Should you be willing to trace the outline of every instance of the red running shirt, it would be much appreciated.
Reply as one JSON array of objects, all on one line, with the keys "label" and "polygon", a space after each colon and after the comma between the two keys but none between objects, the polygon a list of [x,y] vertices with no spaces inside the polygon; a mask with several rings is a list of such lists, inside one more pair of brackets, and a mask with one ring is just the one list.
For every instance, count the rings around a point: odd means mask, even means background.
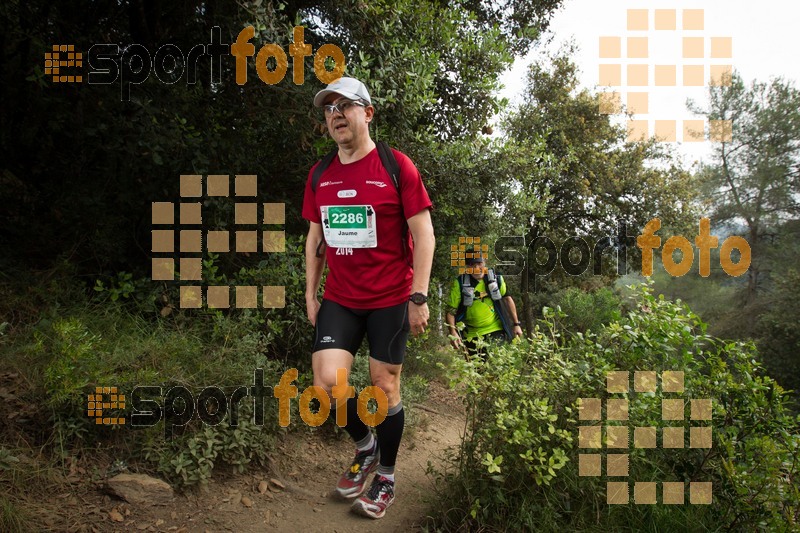
[{"label": "red running shirt", "polygon": [[402,238],[405,221],[432,204],[416,167],[407,156],[393,149],[400,169],[400,195],[382,163],[376,148],[360,160],[344,165],[335,157],[320,178],[315,191],[310,187],[314,166],[309,173],[305,191],[302,216],[311,222],[323,224],[320,207],[326,206],[369,205],[376,211],[377,246],[373,248],[339,248],[327,247],[326,258],[329,269],[325,285],[324,298],[354,309],[373,309],[393,306],[408,300],[413,276],[411,265],[412,239],[408,232],[408,258],[404,252]]}]

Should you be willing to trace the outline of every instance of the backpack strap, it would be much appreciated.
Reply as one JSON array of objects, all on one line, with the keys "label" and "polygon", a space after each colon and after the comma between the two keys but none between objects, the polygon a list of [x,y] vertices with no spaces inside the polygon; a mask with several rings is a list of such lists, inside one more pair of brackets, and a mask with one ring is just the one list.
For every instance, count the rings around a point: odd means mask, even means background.
[{"label": "backpack strap", "polygon": [[[338,153],[338,147],[335,148],[325,155],[313,171],[311,185],[312,191],[315,191],[322,175],[336,156]],[[326,244],[323,238],[316,249],[315,254],[317,258],[323,257],[326,248]]]},{"label": "backpack strap", "polygon": [[511,341],[514,337],[513,330],[511,323],[511,317],[507,302],[504,301],[500,292],[500,288],[503,282],[502,275],[495,273],[493,269],[488,269],[486,277],[487,285],[487,291],[489,283],[497,282],[497,287],[496,291],[489,291],[492,299],[495,310],[501,322],[505,336],[507,341]]},{"label": "backpack strap", "polygon": [[[502,284],[502,275],[496,274],[494,270],[490,268],[491,269],[487,269],[486,280],[487,292],[489,292],[492,299],[496,301],[501,300],[502,296],[499,291],[500,287]],[[498,289],[496,294],[494,294],[490,291],[488,291],[488,284],[493,282],[497,281],[498,285]]]},{"label": "backpack strap", "polygon": [[377,141],[376,144],[379,156],[385,169],[387,170],[395,186],[396,190],[400,193],[400,170],[399,165],[394,155],[392,150],[386,142],[382,141]]},{"label": "backpack strap", "polygon": [[[384,167],[390,176],[397,191],[400,192],[400,168],[392,150],[386,142],[377,140],[376,145],[379,156]],[[331,163],[338,153],[338,146],[326,154],[316,167],[312,175],[312,181],[311,185],[312,191],[315,191],[322,175]]]},{"label": "backpack strap", "polygon": [[459,305],[457,309],[455,318],[456,322],[463,321],[465,317],[466,311],[466,307],[463,300],[464,290],[464,286],[469,287],[472,285],[470,284],[471,276],[468,274],[462,274],[457,277],[459,284],[459,293],[460,297],[459,301]]},{"label": "backpack strap", "polygon": [[[399,195],[402,209],[402,197],[400,175],[400,168],[395,156],[390,146],[385,141],[376,141],[377,150],[382,163],[390,177]],[[403,246],[403,252],[409,266],[413,266],[413,262],[409,261],[408,244],[408,232],[409,230],[407,222],[404,217],[401,233],[401,239]]]},{"label": "backpack strap", "polygon": [[337,146],[327,154],[320,162],[314,170],[312,176],[312,180],[311,185],[312,191],[315,191],[321,177],[325,170],[326,170],[338,153],[338,146]]}]

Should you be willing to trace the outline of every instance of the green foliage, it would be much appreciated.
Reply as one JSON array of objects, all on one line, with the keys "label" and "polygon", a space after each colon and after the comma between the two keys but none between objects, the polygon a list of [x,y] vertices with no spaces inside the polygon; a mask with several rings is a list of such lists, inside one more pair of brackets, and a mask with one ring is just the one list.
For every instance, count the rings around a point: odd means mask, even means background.
[{"label": "green foliage", "polygon": [[764,355],[765,365],[782,385],[793,390],[795,394],[795,399],[800,399],[800,360],[797,355],[800,351],[800,307],[797,303],[800,296],[800,273],[792,267],[776,280],[774,287],[769,293],[770,305],[758,321],[759,334],[758,343],[761,351]]},{"label": "green foliage", "polygon": [[[743,312],[741,298],[741,291],[746,281],[732,278],[726,274],[713,271],[708,278],[700,277],[696,270],[675,278],[665,271],[657,253],[654,263],[654,273],[651,278],[654,282],[654,288],[671,300],[682,300],[709,325],[709,333],[722,338],[745,338],[742,334],[752,332],[753,326]],[[712,266],[716,258],[712,255]]]},{"label": "green foliage", "polygon": [[[468,418],[465,438],[440,478],[438,528],[470,530],[672,530],[689,522],[704,530],[789,530],[800,525],[800,495],[797,490],[797,477],[800,472],[800,422],[788,414],[786,393],[760,369],[753,345],[721,342],[704,334],[706,325],[685,306],[654,296],[644,287],[636,298],[634,310],[594,331],[563,337],[555,322],[564,319],[562,312],[549,310],[529,341],[492,350],[486,361],[458,362],[452,380],[464,387]],[[714,505],[652,506],[608,506],[604,478],[578,476],[578,425],[578,398],[607,398],[605,373],[612,370],[683,370],[686,398],[712,398],[712,449],[629,449],[631,481],[712,481]],[[663,426],[659,394],[628,392],[630,426]],[[689,427],[688,421],[669,424]]]},{"label": "green foliage", "polygon": [[157,470],[176,486],[185,487],[207,484],[215,468],[222,464],[230,467],[233,473],[242,473],[251,464],[266,466],[268,454],[274,445],[274,431],[278,426],[276,410],[267,408],[263,425],[254,424],[252,402],[243,402],[239,408],[239,418],[235,427],[230,425],[227,418],[214,427],[206,424],[185,433],[182,436],[165,441],[157,437],[146,445],[145,458],[157,464]]},{"label": "green foliage", "polygon": [[[420,166],[424,175],[459,176],[459,163],[466,164],[483,150],[471,146],[504,103],[496,96],[499,75],[539,37],[561,0],[511,1],[499,6],[473,1],[452,4],[433,1],[369,2],[312,2],[246,1],[208,6],[198,2],[154,6],[145,13],[124,3],[105,3],[88,9],[82,0],[51,3],[35,0],[30,3],[9,2],[0,7],[3,54],[16,60],[5,63],[8,82],[0,88],[0,99],[11,104],[0,109],[0,162],[0,194],[8,210],[2,214],[3,237],[15,262],[39,267],[63,254],[79,265],[80,274],[100,279],[99,291],[114,300],[136,295],[129,285],[148,275],[152,201],[180,201],[178,175],[256,173],[259,177],[258,201],[287,203],[286,235],[299,236],[308,228],[298,212],[309,168],[331,143],[324,135],[322,115],[310,105],[313,96],[322,86],[306,59],[304,83],[295,85],[288,76],[276,86],[263,83],[256,74],[255,59],[248,60],[246,85],[236,85],[233,57],[222,57],[219,83],[211,82],[208,59],[198,61],[197,83],[187,84],[188,72],[174,84],[161,83],[151,71],[148,81],[131,87],[130,99],[121,99],[120,84],[52,84],[41,68],[43,53],[55,43],[69,42],[85,52],[92,44],[141,44],[152,53],[167,42],[186,52],[211,38],[209,28],[220,27],[220,42],[233,43],[242,28],[251,24],[257,29],[252,42],[257,50],[269,42],[287,48],[295,25],[305,26],[304,40],[316,50],[325,42],[341,47],[346,57],[346,74],[362,77],[370,89],[377,111],[373,135],[415,155],[459,140],[461,154],[458,160],[430,159]],[[218,226],[223,219],[210,211],[229,214],[228,198],[204,200],[204,224]],[[260,258],[239,256],[217,264],[222,274],[253,267]],[[443,196],[436,202],[445,214],[450,200]],[[450,214],[442,222],[456,226]],[[124,270],[132,278],[114,277]],[[444,191],[450,186],[443,181],[437,190]],[[487,181],[492,171],[479,176]]]},{"label": "green foliage", "polygon": [[109,301],[114,302],[132,299],[139,308],[150,310],[154,308],[159,290],[158,285],[154,284],[149,277],[134,279],[132,273],[123,271],[113,276],[106,282],[100,279],[95,280],[94,290],[102,300],[104,295]]},{"label": "green foliage", "polygon": [[80,319],[76,318],[56,319],[51,328],[52,337],[48,339],[41,332],[36,332],[36,350],[43,350],[46,342],[53,357],[45,369],[45,378],[44,383],[50,393],[47,398],[50,403],[57,406],[70,402],[80,402],[82,393],[88,390],[90,384],[98,383],[100,376],[101,360],[98,355],[100,336],[90,332]]},{"label": "green foliage", "polygon": [[285,308],[252,313],[257,316],[263,317],[265,321],[263,326],[269,336],[269,346],[266,352],[271,358],[282,360],[289,364],[304,368],[308,363],[308,354],[312,344],[313,328],[308,321],[305,304],[305,258],[304,253],[305,237],[286,236],[286,252],[281,254],[272,254],[249,269],[241,268],[233,277],[233,284],[248,285],[285,286]]},{"label": "green foliage", "polygon": [[[506,114],[503,124],[505,134],[503,154],[518,154],[519,170],[512,179],[499,223],[514,232],[502,231],[500,235],[522,235],[527,246],[526,261],[521,274],[521,320],[529,332],[542,304],[553,305],[552,294],[567,287],[614,283],[619,265],[611,258],[622,250],[629,266],[637,263],[640,253],[634,242],[636,231],[656,216],[666,225],[683,229],[696,223],[693,180],[673,155],[656,141],[628,142],[626,129],[612,122],[609,115],[599,113],[600,95],[580,87],[577,68],[572,59],[574,48],[569,46],[529,67],[523,103]],[[537,263],[543,267],[548,260],[531,245],[539,238],[550,241],[560,253],[566,241],[575,237],[583,240],[592,256],[585,273],[578,275],[568,274],[562,266],[563,256],[546,275],[531,266]],[[624,224],[627,237],[619,234]],[[571,256],[570,261],[577,265],[578,258]],[[595,261],[601,268],[596,272]]]},{"label": "green foliage", "polygon": [[[287,307],[273,310],[173,310],[156,314],[149,305],[121,297],[116,302],[101,295],[96,303],[70,288],[71,281],[62,281],[59,291],[52,291],[37,324],[18,327],[1,347],[3,359],[31,385],[29,400],[46,399],[40,416],[42,428],[25,428],[37,433],[60,465],[89,445],[107,445],[117,458],[145,471],[154,470],[177,486],[186,487],[206,483],[220,468],[239,473],[254,465],[264,465],[273,448],[275,436],[284,430],[278,426],[276,400],[270,396],[265,398],[263,423],[255,425],[251,396],[239,403],[238,426],[230,427],[229,417],[213,427],[199,421],[197,415],[184,426],[175,426],[175,437],[165,438],[164,421],[145,429],[97,427],[86,415],[86,397],[97,386],[115,386],[128,393],[140,385],[161,387],[162,395],[172,386],[182,385],[196,397],[205,386],[218,386],[229,395],[234,387],[251,385],[255,368],[264,369],[264,386],[275,386],[286,368],[297,367],[300,372],[296,384],[300,392],[313,383],[309,368],[310,335],[313,330],[308,324],[303,303],[302,262],[299,241],[288,239],[286,261],[274,256],[251,268],[241,268],[227,279],[238,285],[286,285]],[[411,376],[404,380],[404,399],[409,406],[409,425],[415,424],[413,405],[424,400],[428,383],[423,377]],[[356,360],[351,381],[360,389],[370,384],[367,356],[363,353]],[[14,454],[0,447],[0,471],[7,470],[15,481],[19,477]],[[417,340],[407,356],[410,364],[423,368],[420,358],[425,344]],[[307,428],[299,415],[299,401],[292,400],[290,429]],[[164,309],[175,303],[176,293],[164,291]],[[163,398],[155,397],[163,408]]]},{"label": "green foliage", "polygon": [[693,221],[691,179],[657,142],[627,142],[626,128],[612,124],[608,115],[598,113],[600,95],[580,88],[576,66],[571,59],[576,50],[569,46],[543,61],[532,64],[529,68],[523,103],[507,115],[504,124],[508,146],[534,150],[542,155],[539,164],[517,176],[515,200],[525,201],[530,197],[542,199],[541,207],[534,211],[509,206],[509,217],[527,227],[529,218],[535,214],[539,234],[547,234],[560,244],[560,240],[576,234],[593,242],[608,235],[615,235],[619,222],[626,222],[631,230],[642,226],[653,217],[659,217],[663,224],[685,224]]},{"label": "green foliage", "polygon": [[[751,340],[757,344],[760,357],[768,373],[793,395],[796,411],[800,394],[800,368],[796,356],[800,341],[798,333],[798,287],[797,262],[800,255],[800,222],[793,219],[780,225],[752,251],[754,260],[758,254],[760,264],[769,266],[758,278],[758,291],[753,299],[748,301],[748,288],[752,281],[750,273],[734,278],[725,273],[719,265],[719,250],[711,250],[711,275],[706,278],[699,276],[695,268],[684,276],[671,277],[657,259],[654,269],[655,288],[671,299],[683,299],[709,326],[709,333],[724,339]],[[719,234],[720,243],[727,237],[723,228],[711,234]]]},{"label": "green foliage", "polygon": [[270,319],[271,313],[245,310],[226,315],[219,311],[192,313],[173,312],[168,317],[148,318],[130,313],[131,306],[108,301],[95,307],[85,302],[75,302],[59,308],[57,316],[42,319],[35,327],[17,332],[14,344],[4,348],[11,367],[23,374],[32,387],[30,398],[45,398],[46,439],[50,449],[63,459],[96,441],[112,443],[120,457],[129,461],[153,460],[163,474],[182,486],[208,480],[214,465],[225,464],[241,471],[253,462],[261,462],[272,447],[272,440],[279,428],[268,397],[263,426],[254,426],[251,407],[244,401],[240,406],[238,428],[229,427],[227,419],[215,427],[202,427],[195,418],[174,441],[164,440],[163,422],[150,429],[115,428],[94,425],[86,413],[86,399],[96,386],[116,386],[129,393],[138,385],[161,386],[164,391],[172,384],[181,384],[195,395],[206,386],[246,386],[252,384],[254,369],[264,368],[264,385],[277,383],[283,365],[274,359],[276,338],[285,332],[283,322]]},{"label": "green foliage", "polygon": [[557,324],[562,328],[565,333],[584,333],[588,331],[598,331],[602,326],[620,318],[622,304],[618,296],[609,288],[602,287],[593,292],[586,292],[574,287],[570,287],[554,295],[553,306],[560,309],[565,316],[558,314],[556,320]]},{"label": "green foliage", "polygon": [[0,496],[0,530],[9,533],[26,533],[33,530],[34,525],[29,514],[23,510],[20,506],[5,496]]}]

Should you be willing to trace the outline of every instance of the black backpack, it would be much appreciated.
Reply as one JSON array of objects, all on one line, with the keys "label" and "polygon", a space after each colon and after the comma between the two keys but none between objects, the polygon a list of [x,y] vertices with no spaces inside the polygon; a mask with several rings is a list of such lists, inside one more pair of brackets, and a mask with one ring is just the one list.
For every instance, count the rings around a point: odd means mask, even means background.
[{"label": "black backpack", "polygon": [[[495,310],[501,321],[506,338],[509,342],[513,337],[513,332],[510,323],[510,317],[508,308],[499,291],[503,281],[502,275],[498,274],[492,269],[488,269],[484,279],[484,283],[488,293],[492,299]],[[456,313],[456,322],[463,321],[465,317],[467,305],[464,304],[465,289],[473,288],[471,274],[464,273],[458,277],[461,298]],[[498,286],[496,294],[489,291],[489,284],[496,281]]]},{"label": "black backpack", "polygon": [[[400,184],[400,170],[399,165],[389,145],[382,141],[375,141],[380,159],[384,167],[391,178],[394,185],[400,196],[402,203],[402,198]],[[338,154],[338,145],[327,154],[320,162],[313,171],[311,185],[312,191],[315,191],[323,173]],[[407,241],[408,227],[406,222],[403,226],[401,239],[402,238],[404,253],[408,258],[407,247]],[[316,257],[322,257],[325,244],[323,240],[317,248],[316,253]]]}]

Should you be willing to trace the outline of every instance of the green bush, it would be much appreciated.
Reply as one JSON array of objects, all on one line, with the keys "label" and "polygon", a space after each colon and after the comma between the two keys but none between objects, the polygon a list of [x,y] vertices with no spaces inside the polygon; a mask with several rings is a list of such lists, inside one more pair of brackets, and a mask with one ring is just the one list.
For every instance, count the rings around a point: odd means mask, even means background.
[{"label": "green bush", "polygon": [[575,287],[572,287],[558,292],[554,298],[553,308],[560,308],[564,316],[560,314],[556,317],[559,325],[565,331],[575,333],[584,333],[589,330],[596,331],[603,325],[620,318],[622,304],[619,298],[611,289],[604,287],[600,288],[593,292],[588,292]]},{"label": "green bush", "polygon": [[[467,432],[460,447],[453,451],[449,467],[438,473],[440,486],[435,527],[465,530],[641,530],[662,531],[685,530],[690,523],[693,530],[754,530],[786,531],[798,527],[800,518],[798,421],[788,413],[786,393],[762,371],[753,345],[721,342],[704,334],[706,325],[685,306],[652,296],[648,288],[640,289],[634,310],[594,332],[563,337],[554,322],[565,318],[551,309],[529,342],[495,348],[485,361],[455,362],[453,380],[466,388]],[[578,420],[578,398],[606,398],[606,372],[614,370],[684,371],[684,399],[712,398],[713,418],[711,422],[661,421],[661,395],[632,391],[621,397],[629,398],[629,432],[639,426],[711,425],[714,445],[709,449],[629,449],[629,481],[683,481],[689,498],[688,480],[713,482],[713,505],[607,505],[605,478],[578,476],[578,453],[590,451],[578,447],[578,426],[605,424]]]},{"label": "green bush", "polygon": [[115,386],[127,394],[137,386],[159,386],[164,391],[174,385],[184,386],[195,395],[206,386],[228,387],[252,384],[254,368],[264,368],[264,386],[276,384],[285,365],[274,358],[276,339],[280,332],[274,311],[237,310],[231,311],[174,312],[166,315],[135,313],[129,301],[106,301],[99,304],[77,300],[68,305],[50,307],[38,324],[17,330],[15,338],[5,344],[6,365],[24,375],[31,387],[24,399],[41,404],[42,428],[20,428],[37,432],[36,438],[63,460],[97,443],[109,447],[115,458],[145,470],[155,469],[178,485],[189,485],[206,481],[215,465],[226,464],[241,472],[250,463],[263,461],[279,429],[270,397],[265,401],[265,419],[263,427],[254,425],[251,420],[252,402],[241,402],[238,427],[231,428],[226,419],[217,426],[206,426],[193,419],[174,439],[165,439],[163,421],[151,428],[141,429],[95,425],[86,412],[87,395],[99,386]]},{"label": "green bush", "polygon": [[[242,473],[250,463],[265,467],[268,455],[274,446],[274,436],[278,426],[276,411],[268,402],[265,408],[265,416],[263,425],[256,425],[253,420],[252,402],[241,402],[239,409],[238,423],[235,427],[230,425],[227,419],[214,426],[192,421],[190,428],[177,437],[166,440],[157,434],[145,447],[145,457],[157,465],[157,470],[175,486],[182,487],[206,484],[212,476],[213,470],[221,465],[226,465],[235,473]],[[156,430],[163,431],[163,424],[159,424]]]},{"label": "green bush", "polygon": [[[52,272],[55,279],[37,297],[38,312],[23,315],[30,321],[15,320],[11,327],[0,325],[0,357],[4,369],[19,373],[28,387],[19,400],[39,408],[31,419],[37,422],[15,428],[26,440],[44,448],[61,466],[90,447],[105,448],[113,459],[129,465],[132,470],[156,472],[180,487],[206,483],[218,468],[230,468],[239,473],[252,464],[263,464],[274,448],[275,435],[286,431],[277,424],[277,402],[271,395],[265,398],[263,427],[252,423],[252,400],[240,402],[238,427],[231,427],[226,419],[212,427],[195,418],[183,426],[176,427],[172,438],[165,438],[164,420],[149,428],[124,427],[97,425],[86,413],[88,397],[99,386],[115,386],[125,394],[140,386],[161,387],[162,395],[173,386],[183,386],[195,396],[206,386],[217,386],[229,393],[233,387],[252,384],[254,369],[264,368],[264,387],[276,385],[284,371],[295,366],[300,372],[295,384],[300,392],[312,384],[310,361],[312,329],[305,312],[302,242],[289,237],[286,254],[270,254],[264,261],[234,270],[211,255],[204,259],[205,276],[215,282],[236,285],[285,285],[287,305],[281,309],[179,310],[177,287],[134,279],[131,274],[121,273],[107,281],[84,287],[71,272]],[[414,423],[413,404],[423,401],[428,383],[423,377],[406,374],[403,396],[409,406],[409,422]],[[356,360],[351,381],[359,389],[369,384],[368,358],[363,352]],[[415,342],[407,361],[419,363],[431,340]],[[292,400],[290,429],[308,429],[299,416],[298,400]],[[1,285],[0,294],[10,294],[18,304],[25,299],[16,287]],[[0,444],[16,444],[9,433],[9,439],[0,439]],[[126,414],[132,413],[129,397]]]}]

